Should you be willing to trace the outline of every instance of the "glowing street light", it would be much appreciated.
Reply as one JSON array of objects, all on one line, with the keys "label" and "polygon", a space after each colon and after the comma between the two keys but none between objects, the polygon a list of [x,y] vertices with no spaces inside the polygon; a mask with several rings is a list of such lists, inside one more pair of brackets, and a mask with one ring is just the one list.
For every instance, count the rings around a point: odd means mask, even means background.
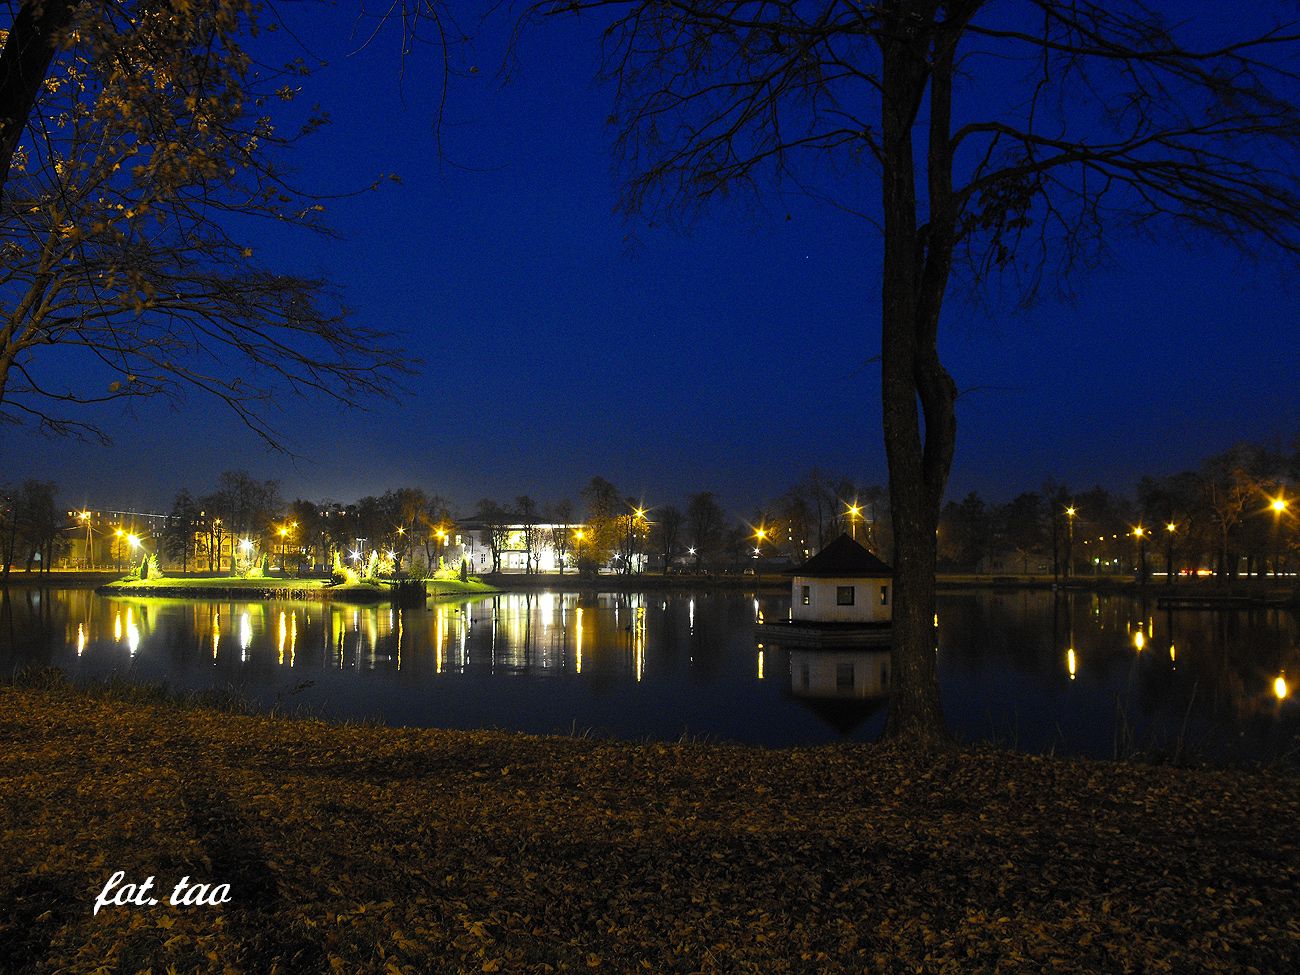
[{"label": "glowing street light", "polygon": [[86,552],[85,559],[87,568],[94,569],[92,538],[91,512],[83,509],[77,516],[84,526],[86,531]]},{"label": "glowing street light", "polygon": [[1280,531],[1280,523],[1282,515],[1287,512],[1289,505],[1289,500],[1282,495],[1272,499],[1269,506],[1274,516],[1273,532],[1274,536],[1274,574],[1276,579],[1280,574],[1280,558],[1281,554]]},{"label": "glowing street light", "polygon": [[1147,532],[1143,526],[1139,525],[1132,528],[1132,534],[1138,539],[1139,549],[1139,565],[1138,580],[1139,584],[1145,584],[1146,576],[1145,539]]},{"label": "glowing street light", "polygon": [[1072,577],[1073,563],[1072,551],[1073,543],[1074,521],[1078,510],[1072,505],[1065,507],[1065,512],[1067,519],[1066,571],[1065,576],[1067,580]]},{"label": "glowing street light", "polygon": [[1165,524],[1166,534],[1166,585],[1172,585],[1175,578],[1175,568],[1173,560],[1173,549],[1174,539],[1178,526],[1175,521],[1170,521]]},{"label": "glowing street light", "polygon": [[1288,685],[1284,674],[1279,674],[1275,679],[1273,683],[1273,692],[1278,701],[1285,700],[1289,693]]},{"label": "glowing street light", "polygon": [[846,510],[849,517],[851,529],[851,537],[856,541],[856,522],[861,515],[862,507],[855,503],[846,505]]},{"label": "glowing street light", "polygon": [[285,525],[280,525],[277,530],[280,540],[279,544],[281,559],[281,564],[280,568],[282,575],[285,573],[286,559],[286,549],[287,537],[290,532],[290,527]]}]

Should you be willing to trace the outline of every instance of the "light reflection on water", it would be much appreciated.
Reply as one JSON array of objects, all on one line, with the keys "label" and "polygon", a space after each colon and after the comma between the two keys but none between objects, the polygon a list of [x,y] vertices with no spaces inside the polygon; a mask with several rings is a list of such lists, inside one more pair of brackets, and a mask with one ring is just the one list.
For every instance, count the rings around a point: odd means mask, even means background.
[{"label": "light reflection on water", "polygon": [[[417,609],[280,602],[115,600],[84,590],[14,590],[0,604],[0,666],[53,665],[83,679],[117,676],[187,688],[235,687],[260,704],[339,717],[381,717],[393,724],[510,728],[538,732],[587,730],[631,739],[694,736],[777,745],[872,739],[882,726],[888,689],[888,655],[875,651],[812,653],[755,641],[754,620],[787,618],[788,599],[735,594],[514,593]],[[965,592],[941,597],[936,629],[945,712],[960,738],[1107,757],[1117,750],[1181,748],[1214,758],[1271,757],[1296,752],[1300,715],[1285,674],[1300,673],[1295,616],[1282,610],[1218,613],[1161,610],[1128,597],[1037,592]]]}]

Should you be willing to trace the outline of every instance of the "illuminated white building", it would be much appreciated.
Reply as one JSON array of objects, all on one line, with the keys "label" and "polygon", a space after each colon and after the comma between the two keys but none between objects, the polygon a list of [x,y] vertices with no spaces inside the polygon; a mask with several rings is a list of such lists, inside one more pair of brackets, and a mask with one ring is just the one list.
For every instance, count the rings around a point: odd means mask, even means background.
[{"label": "illuminated white building", "polygon": [[817,555],[792,570],[791,618],[794,623],[888,623],[892,621],[892,569],[847,534],[842,534]]}]

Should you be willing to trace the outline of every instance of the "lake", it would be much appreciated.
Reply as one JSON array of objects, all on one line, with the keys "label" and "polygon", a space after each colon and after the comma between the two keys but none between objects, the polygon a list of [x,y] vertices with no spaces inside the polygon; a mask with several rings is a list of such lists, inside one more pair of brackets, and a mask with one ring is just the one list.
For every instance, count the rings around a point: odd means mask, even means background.
[{"label": "lake", "polygon": [[[809,652],[756,641],[754,620],[786,618],[789,599],[724,593],[512,593],[413,610],[288,602],[146,600],[100,597],[89,589],[12,587],[0,602],[0,665],[6,675],[28,666],[56,666],[76,680],[119,678],[182,689],[233,688],[261,708],[341,719],[376,719],[390,724],[607,736],[630,740],[686,738],[782,746],[873,740],[882,729],[889,684],[889,654],[876,651]],[[954,733],[964,741],[990,741],[1028,751],[1111,757],[1139,754],[1219,761],[1300,761],[1300,639],[1294,614],[1278,609],[1227,612],[1165,611],[1135,597],[1038,591],[963,591],[939,596],[937,640],[944,709]]]}]

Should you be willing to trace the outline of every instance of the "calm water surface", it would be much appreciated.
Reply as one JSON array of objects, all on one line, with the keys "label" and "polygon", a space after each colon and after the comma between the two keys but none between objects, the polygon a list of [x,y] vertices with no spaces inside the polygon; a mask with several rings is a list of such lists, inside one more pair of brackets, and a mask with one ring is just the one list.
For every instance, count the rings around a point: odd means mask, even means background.
[{"label": "calm water surface", "polygon": [[[118,677],[188,689],[234,688],[261,706],[338,718],[378,718],[390,724],[592,734],[630,739],[707,738],[777,746],[874,739],[882,728],[889,683],[889,654],[869,651],[815,653],[755,642],[755,618],[785,619],[789,599],[722,594],[508,594],[416,610],[277,602],[139,600],[101,597],[86,589],[13,588],[0,604],[0,665],[6,673],[30,665],[56,666],[78,680]],[[1034,592],[941,595],[937,639],[944,705],[950,725],[962,740],[991,740],[1026,750],[1095,755],[1174,752],[1218,761],[1300,759],[1300,638],[1295,617],[1287,611],[1169,612],[1130,597]],[[1278,700],[1276,678],[1289,682],[1290,698]]]}]

